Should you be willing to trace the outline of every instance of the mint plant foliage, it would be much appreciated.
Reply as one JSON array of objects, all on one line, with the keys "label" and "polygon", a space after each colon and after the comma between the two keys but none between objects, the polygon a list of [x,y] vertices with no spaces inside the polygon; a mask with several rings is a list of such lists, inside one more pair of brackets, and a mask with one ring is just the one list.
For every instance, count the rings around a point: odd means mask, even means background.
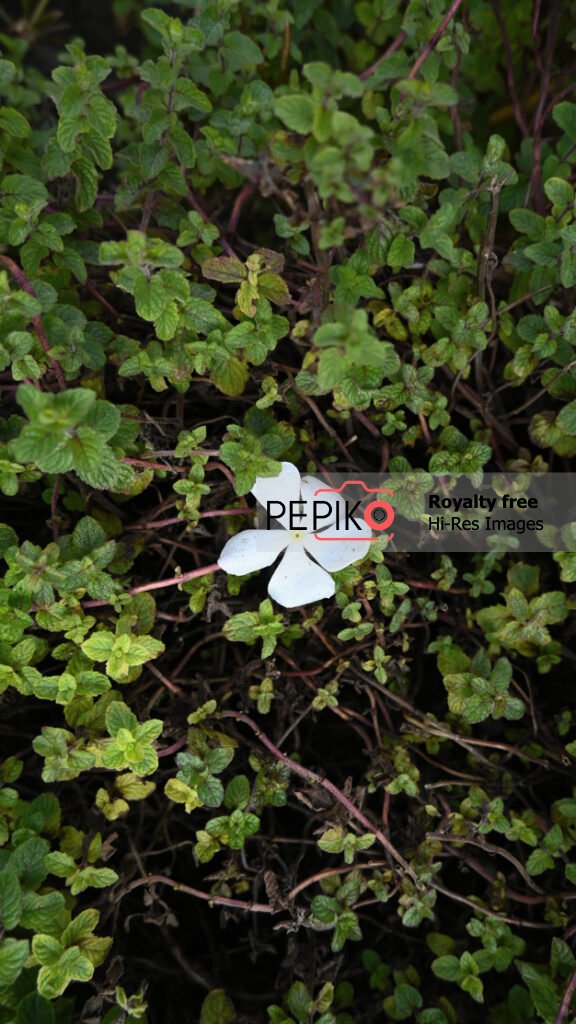
[{"label": "mint plant foliage", "polygon": [[252,488],[292,462],[304,475],[398,473],[397,512],[415,521],[432,474],[468,474],[477,485],[485,472],[571,473],[576,455],[576,116],[573,3],[428,0],[172,2],[16,0],[0,15],[0,1024],[365,1024],[373,1020],[421,1024],[567,1024],[576,1016],[576,834],[574,648],[575,523],[533,553],[508,545],[482,552],[404,554],[377,540],[356,562],[334,573],[335,597],[286,610],[267,596],[268,566],[237,578],[217,568],[229,538],[255,527]]}]

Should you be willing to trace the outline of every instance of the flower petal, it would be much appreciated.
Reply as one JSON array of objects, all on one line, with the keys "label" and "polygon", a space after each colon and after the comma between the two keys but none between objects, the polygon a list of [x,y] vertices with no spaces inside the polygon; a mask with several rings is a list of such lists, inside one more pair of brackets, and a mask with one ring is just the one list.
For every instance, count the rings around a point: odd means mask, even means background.
[{"label": "flower petal", "polygon": [[[311,531],[315,526],[316,532],[326,529],[337,521],[343,525],[345,521],[346,502],[340,493],[323,490],[330,486],[329,482],[320,480],[311,476],[303,476],[301,484],[302,497],[307,503],[304,507],[308,514],[301,528]],[[317,522],[313,523],[313,503],[317,503]],[[318,489],[322,492],[316,495]]]},{"label": "flower petal", "polygon": [[[361,540],[360,537],[369,538],[373,537],[372,531],[364,519],[358,520],[360,531],[351,526],[345,531],[333,527],[323,532],[331,537],[339,537],[343,539],[333,540],[326,540],[318,539],[312,534],[308,534],[304,539],[303,544],[305,549],[322,567],[331,572],[337,571],[351,565],[367,554],[370,546],[368,539]],[[319,533],[317,537],[322,537],[324,533]]]},{"label": "flower petal", "polygon": [[[276,477],[258,477],[251,492],[259,503],[266,509],[267,502],[281,502],[285,508],[285,512],[277,517],[276,521],[287,530],[289,526],[289,515],[290,511],[289,502],[300,500],[300,474],[296,466],[287,462],[281,462],[282,470]],[[277,506],[271,506],[270,511],[271,516],[282,510]]]},{"label": "flower petal", "polygon": [[311,561],[301,547],[294,547],[290,546],[287,550],[278,567],[273,574],[268,586],[268,593],[277,603],[286,608],[294,608],[333,596],[335,592],[335,586],[331,576],[318,565]]},{"label": "flower petal", "polygon": [[230,574],[241,576],[268,566],[274,562],[280,553],[288,544],[289,538],[284,530],[246,530],[230,538],[219,556],[218,563],[221,569]]}]

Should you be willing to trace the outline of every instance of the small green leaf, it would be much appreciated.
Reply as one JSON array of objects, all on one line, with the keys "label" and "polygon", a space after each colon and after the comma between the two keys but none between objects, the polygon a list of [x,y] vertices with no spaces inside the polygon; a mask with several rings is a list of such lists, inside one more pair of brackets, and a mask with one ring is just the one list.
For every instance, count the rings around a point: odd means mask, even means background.
[{"label": "small green leaf", "polygon": [[6,988],[14,983],[21,972],[25,962],[29,954],[29,944],[27,939],[17,939],[8,937],[4,939],[0,946],[0,987]]},{"label": "small green leaf", "polygon": [[386,261],[394,270],[402,268],[409,268],[414,264],[415,250],[414,242],[403,235],[396,235],[391,244],[387,254]]},{"label": "small green leaf", "polygon": [[225,993],[224,989],[213,989],[205,998],[202,1004],[200,1015],[200,1024],[232,1024],[235,1019],[235,1011],[233,1005]]},{"label": "small green leaf", "polygon": [[308,134],[312,128],[315,108],[312,99],[305,95],[290,95],[278,98],[274,105],[274,111],[277,117],[291,130],[303,134]]}]

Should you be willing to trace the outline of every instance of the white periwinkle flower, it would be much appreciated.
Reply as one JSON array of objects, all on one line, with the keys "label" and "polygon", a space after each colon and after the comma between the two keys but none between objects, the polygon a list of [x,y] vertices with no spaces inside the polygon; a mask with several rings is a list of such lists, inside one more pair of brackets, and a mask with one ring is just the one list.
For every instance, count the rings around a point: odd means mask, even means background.
[{"label": "white periwinkle flower", "polygon": [[[282,557],[269,582],[268,593],[281,607],[292,608],[334,596],[335,585],[330,573],[345,568],[363,557],[367,552],[372,532],[364,521],[357,521],[360,529],[350,526],[343,529],[345,501],[339,493],[321,494],[316,500],[329,501],[330,511],[314,531],[312,508],[315,492],[324,486],[321,481],[309,476],[300,477],[298,469],[291,463],[283,462],[280,474],[275,477],[258,477],[252,490],[254,497],[263,507],[272,502],[282,502],[287,512],[276,518],[281,529],[250,529],[237,534],[227,542],[218,560],[219,567],[229,574],[241,576],[271,565],[283,551]],[[305,503],[291,506],[301,512],[298,529],[290,529],[290,502]],[[321,540],[322,534],[343,539]]]}]

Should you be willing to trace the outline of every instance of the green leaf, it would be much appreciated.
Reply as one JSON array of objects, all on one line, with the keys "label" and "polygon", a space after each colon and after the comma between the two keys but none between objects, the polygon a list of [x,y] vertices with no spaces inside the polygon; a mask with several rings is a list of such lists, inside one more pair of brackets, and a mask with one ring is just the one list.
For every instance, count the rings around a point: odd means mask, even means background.
[{"label": "green leaf", "polygon": [[54,1010],[50,1002],[39,994],[35,992],[27,995],[19,1003],[16,1017],[15,1024],[55,1024]]},{"label": "green leaf", "polygon": [[38,976],[38,992],[50,1000],[60,996],[72,981],[88,981],[93,977],[94,967],[88,958],[83,955],[78,947],[72,947],[64,952],[55,966],[42,966]]},{"label": "green leaf", "polygon": [[274,111],[277,117],[291,130],[307,135],[312,129],[315,108],[312,99],[305,95],[289,95],[278,98],[274,104]]},{"label": "green leaf", "polygon": [[95,661],[106,661],[111,654],[114,644],[114,634],[104,630],[95,632],[86,640],[82,644],[82,651],[90,658]]},{"label": "green leaf", "polygon": [[20,919],[22,908],[22,899],[20,887],[17,875],[11,871],[5,870],[0,873],[0,920],[5,929],[10,930],[14,929],[17,925]]},{"label": "green leaf", "polygon": [[387,254],[386,263],[394,269],[410,268],[414,262],[415,252],[414,242],[403,235],[396,235],[391,244]]},{"label": "green leaf", "polygon": [[224,352],[213,361],[211,373],[214,384],[223,394],[234,397],[243,393],[249,378],[249,370],[247,365],[234,356],[228,356]]},{"label": "green leaf", "polygon": [[286,999],[287,1006],[298,1022],[303,1024],[309,1020],[312,1007],[312,999],[306,987],[303,982],[295,981],[291,986]]},{"label": "green leaf", "polygon": [[24,964],[29,954],[29,942],[25,939],[5,938],[0,945],[0,987],[7,987],[13,984],[21,972]]},{"label": "green leaf", "polygon": [[204,277],[224,283],[230,283],[239,284],[246,278],[247,272],[243,263],[235,258],[223,256],[209,259],[203,262],[201,268]]},{"label": "green leaf", "polygon": [[238,808],[242,809],[246,807],[250,798],[250,784],[248,778],[243,775],[238,775],[227,784],[225,794],[225,806],[230,809]]},{"label": "green leaf", "polygon": [[562,208],[572,203],[574,199],[574,191],[570,183],[561,178],[553,177],[547,180],[544,185],[544,190],[546,195],[556,207]]},{"label": "green leaf", "polygon": [[59,119],[57,133],[57,137],[59,145],[63,152],[70,153],[74,151],[76,144],[76,140],[82,129],[81,122],[75,117],[64,116]]},{"label": "green leaf", "polygon": [[66,913],[65,909],[64,894],[55,891],[42,894],[33,892],[24,893],[22,903],[22,909],[21,926],[36,932],[51,932],[55,927],[59,932]]},{"label": "green leaf", "polygon": [[212,104],[206,93],[199,89],[194,82],[183,78],[178,80],[175,90],[176,100],[176,109],[184,109],[188,107],[208,114],[212,109]]},{"label": "green leaf", "polygon": [[0,59],[0,87],[3,87],[9,84],[16,77],[17,71],[15,64],[12,61],[4,59]]},{"label": "green leaf", "polygon": [[435,975],[440,978],[447,981],[460,981],[462,975],[462,971],[459,959],[453,955],[449,954],[440,957],[434,960],[431,965],[432,970]]},{"label": "green leaf", "polygon": [[554,861],[552,857],[547,851],[540,849],[534,849],[530,855],[526,863],[526,869],[531,876],[536,876],[554,867]]},{"label": "green leaf", "polygon": [[558,104],[553,108],[552,115],[553,119],[568,136],[571,142],[576,142],[576,104],[565,101]]},{"label": "green leaf", "polygon": [[536,1010],[546,1023],[554,1021],[559,1007],[560,1001],[556,993],[555,987],[550,977],[537,969],[534,965],[520,961],[515,961],[523,980],[529,989]]},{"label": "green leaf", "polygon": [[123,729],[133,734],[138,726],[138,721],[136,717],[123,702],[114,701],[106,708],[106,725],[110,735],[114,737]]},{"label": "green leaf", "polygon": [[482,1003],[484,1000],[483,982],[479,977],[472,975],[467,975],[461,982],[461,989],[466,992],[477,1002]]},{"label": "green leaf", "polygon": [[0,110],[0,131],[10,138],[21,139],[25,139],[30,133],[31,129],[29,123],[21,113],[12,107],[2,107]]},{"label": "green leaf", "polygon": [[232,1024],[235,1019],[235,1013],[233,1005],[225,993],[224,989],[213,989],[205,998],[202,1004],[200,1015],[200,1024]]}]

